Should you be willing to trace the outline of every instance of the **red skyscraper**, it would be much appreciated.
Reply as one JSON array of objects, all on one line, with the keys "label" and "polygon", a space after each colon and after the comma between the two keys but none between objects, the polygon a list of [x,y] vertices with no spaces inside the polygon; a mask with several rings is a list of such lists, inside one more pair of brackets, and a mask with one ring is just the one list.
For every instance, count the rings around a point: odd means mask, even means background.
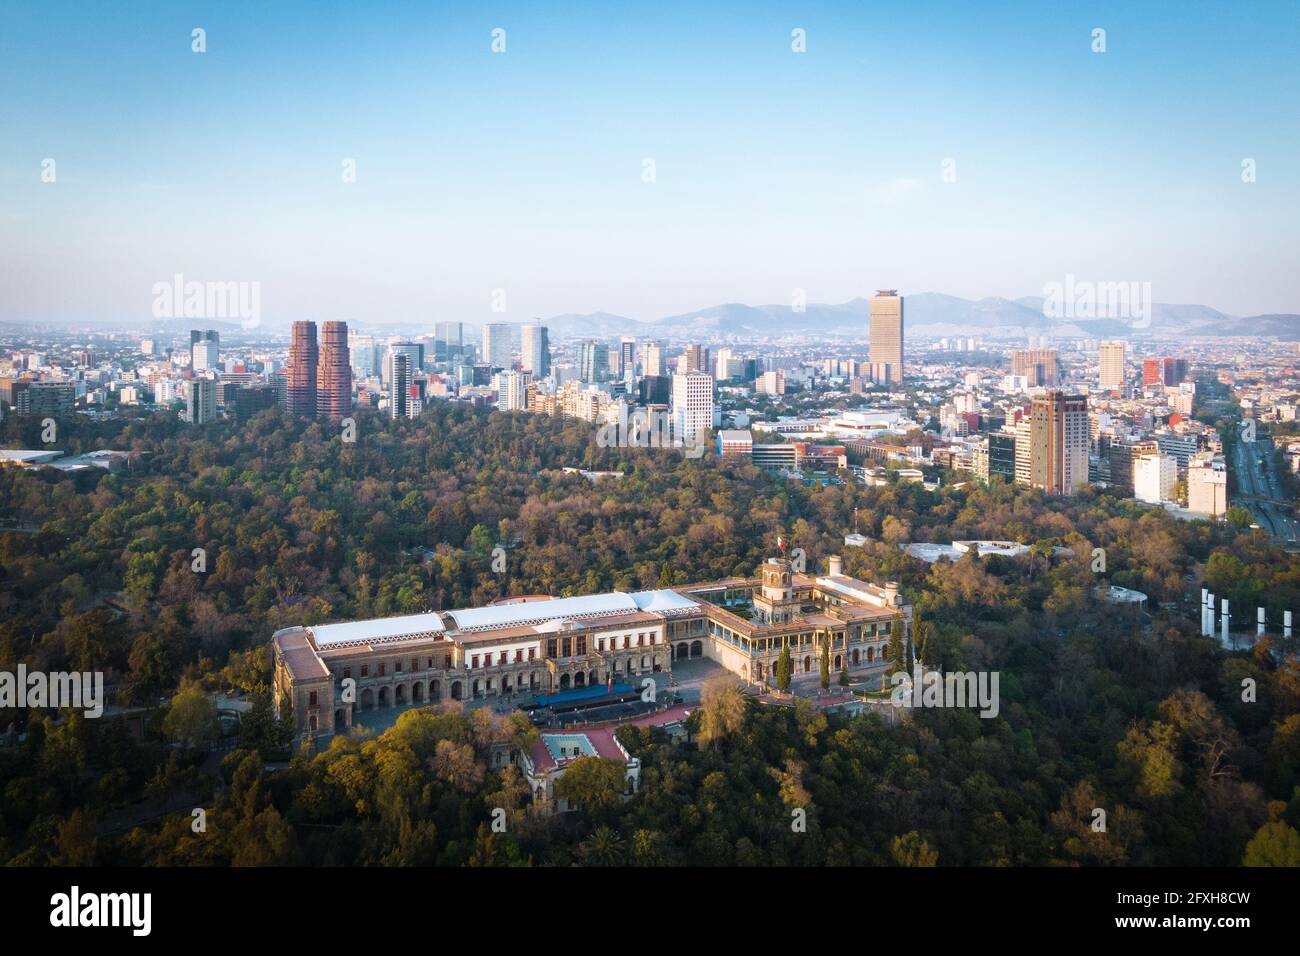
[{"label": "red skyscraper", "polygon": [[317,384],[318,388],[317,413],[335,424],[348,415],[351,403],[351,374],[347,324],[339,321],[328,321],[323,324]]},{"label": "red skyscraper", "polygon": [[1143,385],[1146,386],[1162,384],[1162,363],[1161,359],[1155,358],[1145,359],[1143,363]]},{"label": "red skyscraper", "polygon": [[311,321],[295,321],[293,325],[285,397],[285,407],[290,414],[305,417],[315,417],[317,412],[317,381],[318,349],[316,323]]}]

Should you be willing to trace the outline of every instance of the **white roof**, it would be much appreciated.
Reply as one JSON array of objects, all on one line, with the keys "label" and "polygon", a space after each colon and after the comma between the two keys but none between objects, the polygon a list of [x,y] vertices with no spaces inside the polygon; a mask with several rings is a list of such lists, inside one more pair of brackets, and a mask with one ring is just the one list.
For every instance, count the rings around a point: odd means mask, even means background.
[{"label": "white roof", "polygon": [[341,644],[383,641],[445,632],[445,627],[439,614],[435,613],[418,614],[315,626],[309,628],[319,648]]},{"label": "white roof", "polygon": [[658,612],[662,612],[698,608],[699,603],[671,589],[658,589],[654,590],[636,592],[630,595],[640,610]]},{"label": "white roof", "polygon": [[631,596],[621,591],[604,594],[534,601],[453,611],[448,614],[460,630],[475,630],[538,623],[563,618],[636,612],[639,608]]}]

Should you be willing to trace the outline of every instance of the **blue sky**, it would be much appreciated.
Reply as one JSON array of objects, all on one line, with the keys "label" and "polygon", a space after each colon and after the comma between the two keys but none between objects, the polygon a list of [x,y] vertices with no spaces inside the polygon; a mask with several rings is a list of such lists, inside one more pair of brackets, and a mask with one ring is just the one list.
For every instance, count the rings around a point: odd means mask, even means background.
[{"label": "blue sky", "polygon": [[[261,281],[265,321],[338,318],[362,322],[490,319],[493,289],[506,289],[507,320],[600,309],[647,320],[724,301],[787,302],[797,287],[812,301],[839,302],[881,286],[975,297],[1032,295],[1069,273],[1081,279],[1150,281],[1157,302],[1202,302],[1236,314],[1300,310],[1295,234],[1300,184],[1299,8],[1293,3],[1072,4],[860,3],[450,4],[237,3],[7,3],[0,20],[0,319],[146,320],[157,280]],[[206,29],[208,53],[190,52],[192,28]],[[806,30],[807,53],[791,52],[792,29]],[[1091,31],[1106,29],[1106,53],[1091,52]],[[492,54],[492,29],[506,30],[506,53]],[[1256,160],[1257,182],[1240,181],[1244,158]],[[43,159],[55,159],[57,181],[41,183]],[[356,183],[342,182],[343,160],[356,160]],[[941,179],[943,160],[955,160],[956,182]],[[643,182],[644,160],[654,160],[655,182]]]}]

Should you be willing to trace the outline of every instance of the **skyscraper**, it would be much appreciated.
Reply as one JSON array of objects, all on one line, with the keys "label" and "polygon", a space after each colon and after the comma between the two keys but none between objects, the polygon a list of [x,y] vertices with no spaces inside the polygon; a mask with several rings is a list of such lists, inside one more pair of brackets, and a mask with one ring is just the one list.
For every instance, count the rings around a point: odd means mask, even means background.
[{"label": "skyscraper", "polygon": [[386,359],[387,375],[389,386],[389,416],[394,419],[406,417],[411,417],[411,385],[412,379],[410,357],[405,351],[390,351]]},{"label": "skyscraper", "polygon": [[710,350],[707,346],[693,344],[688,346],[682,358],[678,369],[679,373],[701,372],[712,374]]},{"label": "skyscraper", "polygon": [[198,425],[205,424],[216,419],[217,413],[217,383],[214,379],[206,378],[196,378],[189,383],[189,393],[187,405],[188,416],[190,423]]},{"label": "skyscraper", "polygon": [[883,367],[891,383],[900,383],[904,376],[903,356],[904,352],[904,308],[903,297],[899,296],[896,290],[879,290],[870,301],[869,335],[870,365]]},{"label": "skyscraper", "polygon": [[463,354],[463,323],[451,321],[435,323],[435,348],[434,361],[439,362],[456,362]]},{"label": "skyscraper", "polygon": [[534,379],[546,378],[550,372],[550,354],[548,329],[539,323],[523,326],[521,332],[521,370],[531,373]]},{"label": "skyscraper", "polygon": [[1122,341],[1101,342],[1099,348],[1100,386],[1104,391],[1120,387],[1125,381],[1125,361],[1126,343]]},{"label": "skyscraper", "polygon": [[620,345],[618,379],[626,380],[635,374],[636,354],[636,337],[623,336]]},{"label": "skyscraper", "polygon": [[1088,481],[1089,424],[1086,397],[1051,390],[1046,397],[1035,399],[1030,412],[1030,484],[1051,494],[1071,495]]},{"label": "skyscraper", "polygon": [[318,414],[336,424],[350,412],[352,383],[347,324],[341,321],[328,321],[323,324],[318,375]]},{"label": "skyscraper", "polygon": [[511,359],[512,355],[511,326],[507,323],[485,323],[482,332],[483,360],[494,368],[509,369],[512,364]]},{"label": "skyscraper", "polygon": [[293,323],[288,367],[286,371],[286,385],[285,400],[286,410],[292,415],[315,418],[317,413],[317,376],[319,360],[316,322],[300,320]]},{"label": "skyscraper", "polygon": [[1042,348],[1012,351],[1012,375],[1026,377],[1029,387],[1052,387],[1058,384],[1058,355],[1056,349]]},{"label": "skyscraper", "polygon": [[219,343],[214,340],[202,340],[191,345],[191,367],[196,371],[218,370],[220,361],[219,356]]},{"label": "skyscraper", "polygon": [[644,345],[642,363],[642,375],[647,376],[660,376],[664,375],[663,366],[662,346],[657,343],[649,342]]},{"label": "skyscraper", "polygon": [[220,336],[218,330],[190,330],[191,367],[195,367],[195,351],[197,346],[204,343],[211,343],[211,350],[205,349],[203,355],[211,364],[204,367],[207,368],[215,367],[218,361],[220,344]]},{"label": "skyscraper", "polygon": [[590,384],[602,381],[608,371],[609,366],[608,355],[608,344],[596,339],[591,339],[582,343],[580,353],[579,374],[582,381]]},{"label": "skyscraper", "polygon": [[704,435],[711,429],[713,420],[713,377],[706,372],[691,371],[673,375],[672,398],[672,410],[677,437],[686,442],[692,442]]}]

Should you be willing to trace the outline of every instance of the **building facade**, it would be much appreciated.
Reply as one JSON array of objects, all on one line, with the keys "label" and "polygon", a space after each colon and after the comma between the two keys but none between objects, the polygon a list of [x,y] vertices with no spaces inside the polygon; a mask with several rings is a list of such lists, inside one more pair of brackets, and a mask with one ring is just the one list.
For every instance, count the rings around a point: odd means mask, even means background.
[{"label": "building facade", "polygon": [[534,596],[509,599],[486,607],[285,629],[274,634],[274,697],[277,713],[291,712],[299,735],[345,733],[361,710],[518,694],[537,695],[621,681],[639,684],[645,676],[670,673],[673,660],[708,657],[749,682],[765,683],[772,678],[782,650],[789,648],[795,674],[815,673],[824,655],[832,672],[871,666],[884,659],[895,620],[910,629],[912,610],[892,581],[879,586],[842,575],[839,558],[831,558],[824,577],[799,573],[785,558],[770,558],[753,577],[629,593],[617,592],[560,599]]},{"label": "building facade", "polygon": [[904,377],[904,300],[895,290],[879,290],[870,301],[869,322],[869,357],[874,381],[896,384],[902,382]]}]

